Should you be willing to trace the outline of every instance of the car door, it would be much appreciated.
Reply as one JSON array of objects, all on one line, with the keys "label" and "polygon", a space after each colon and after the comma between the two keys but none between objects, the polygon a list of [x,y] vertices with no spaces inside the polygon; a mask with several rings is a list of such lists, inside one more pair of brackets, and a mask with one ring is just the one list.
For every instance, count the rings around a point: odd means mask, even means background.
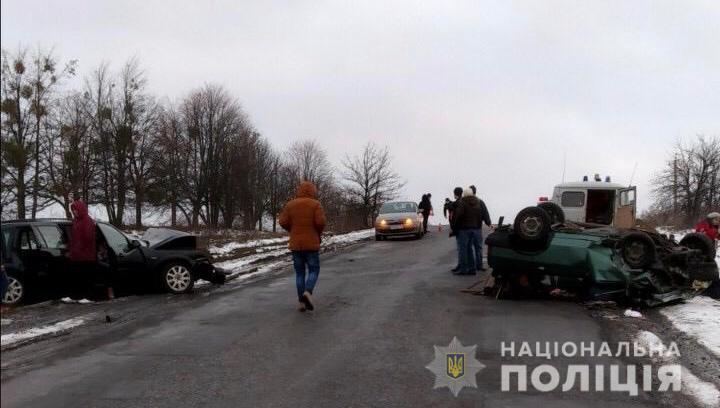
[{"label": "car door", "polygon": [[48,282],[55,288],[63,288],[75,281],[76,276],[71,276],[78,272],[72,269],[69,263],[68,254],[68,238],[64,231],[60,229],[58,225],[54,224],[39,224],[33,226],[33,230],[42,248],[42,250],[47,261]]},{"label": "car door", "polygon": [[50,254],[45,251],[31,226],[26,225],[18,228],[15,235],[15,245],[20,263],[20,268],[23,272],[23,277],[28,285],[38,286],[39,285],[47,286],[50,276]]},{"label": "car door", "polygon": [[619,193],[616,199],[616,205],[614,221],[614,226],[620,228],[633,228],[636,223],[636,187],[629,187],[629,188],[618,190]]},{"label": "car door", "polygon": [[100,231],[104,238],[111,253],[109,254],[110,262],[116,280],[123,283],[132,284],[135,279],[141,279],[145,278],[146,263],[143,248],[130,245],[130,242],[125,234],[112,225],[101,222],[97,224]]}]

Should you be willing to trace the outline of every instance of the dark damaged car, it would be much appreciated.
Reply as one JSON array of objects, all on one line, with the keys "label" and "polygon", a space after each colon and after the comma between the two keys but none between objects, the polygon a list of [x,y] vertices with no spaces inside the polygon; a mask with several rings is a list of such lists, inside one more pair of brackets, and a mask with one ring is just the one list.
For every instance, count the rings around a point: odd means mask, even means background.
[{"label": "dark damaged car", "polygon": [[710,282],[718,279],[718,268],[715,262],[715,245],[706,235],[692,233],[687,235],[678,243],[673,238],[649,230],[617,228],[605,225],[565,222],[563,210],[553,203],[543,203],[538,206],[525,208],[516,217],[512,225],[500,225],[487,239],[489,264],[495,277],[494,294],[499,297],[504,294],[521,296],[566,293],[578,294],[587,299],[620,301],[631,304],[653,306],[676,302],[691,297]]},{"label": "dark damaged car", "polygon": [[[160,289],[171,293],[184,293],[192,290],[196,280],[203,279],[215,283],[225,283],[225,273],[212,265],[209,254],[201,247],[198,236],[175,230],[162,228],[149,228],[143,236],[138,238],[128,235],[108,223],[97,222],[96,239],[99,253],[109,272],[109,279],[115,289],[131,291]],[[108,279],[99,272],[90,276],[82,275],[68,258],[68,244],[71,238],[71,221],[64,219],[2,222],[2,260],[9,278],[9,284],[4,303],[13,304],[80,293],[83,288],[90,288]]]}]

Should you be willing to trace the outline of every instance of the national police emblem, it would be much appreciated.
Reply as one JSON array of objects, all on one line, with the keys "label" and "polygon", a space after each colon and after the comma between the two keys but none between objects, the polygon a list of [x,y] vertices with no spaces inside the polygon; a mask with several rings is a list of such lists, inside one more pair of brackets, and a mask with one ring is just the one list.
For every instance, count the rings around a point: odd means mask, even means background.
[{"label": "national police emblem", "polygon": [[453,395],[457,396],[462,388],[467,387],[472,387],[477,388],[476,377],[477,373],[486,366],[475,359],[476,345],[464,347],[455,336],[448,346],[449,347],[434,346],[435,358],[426,368],[433,372],[436,376],[434,388],[448,387]]}]

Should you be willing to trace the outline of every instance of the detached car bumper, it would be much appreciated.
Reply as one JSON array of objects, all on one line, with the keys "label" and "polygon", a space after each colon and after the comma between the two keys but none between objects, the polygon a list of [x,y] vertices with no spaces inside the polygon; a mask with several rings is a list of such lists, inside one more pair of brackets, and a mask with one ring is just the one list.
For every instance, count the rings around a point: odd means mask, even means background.
[{"label": "detached car bumper", "polygon": [[195,262],[193,266],[193,273],[196,279],[201,279],[217,284],[222,284],[226,282],[227,276],[230,273],[222,268],[216,267],[213,265],[206,259]]}]

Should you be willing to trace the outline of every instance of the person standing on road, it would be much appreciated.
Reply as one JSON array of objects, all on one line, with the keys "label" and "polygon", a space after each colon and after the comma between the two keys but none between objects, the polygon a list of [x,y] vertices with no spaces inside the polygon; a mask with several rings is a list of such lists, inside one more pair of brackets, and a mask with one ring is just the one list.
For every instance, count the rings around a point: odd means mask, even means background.
[{"label": "person standing on road", "polygon": [[[471,245],[475,252],[476,267],[478,271],[485,271],[486,269],[483,264],[483,244],[482,227],[481,227],[479,235],[474,235],[472,241]],[[480,203],[483,214],[483,220],[488,227],[491,227],[491,223],[489,213],[485,204],[482,200],[478,198]],[[477,197],[477,190],[475,185],[470,185],[469,187],[472,191],[473,196]],[[468,256],[472,257],[471,252]]]},{"label": "person standing on road", "polygon": [[455,237],[456,241],[456,246],[458,253],[458,258],[456,266],[450,271],[454,272],[458,272],[460,268],[462,255],[460,253],[462,247],[453,221],[455,216],[455,212],[459,204],[462,197],[463,189],[460,187],[456,187],[453,191],[454,196],[455,200],[448,205],[448,217],[450,224],[450,230],[449,237]]},{"label": "person standing on road", "polygon": [[720,213],[716,212],[710,212],[706,217],[706,219],[697,224],[695,228],[696,232],[703,233],[715,242],[717,242],[718,238],[718,231],[720,224]]},{"label": "person standing on road", "polygon": [[[453,217],[454,229],[458,235],[460,263],[459,268],[455,273],[460,275],[465,274],[476,274],[476,270],[482,270],[482,247],[476,249],[473,244],[474,240],[478,242],[482,242],[482,223],[490,224],[490,218],[484,203],[475,196],[470,188],[466,188],[463,192],[462,197]],[[473,257],[473,249],[475,253]]]},{"label": "person standing on road", "polygon": [[423,232],[426,233],[427,231],[429,215],[431,217],[433,208],[430,200],[432,194],[428,193],[422,196],[421,201],[418,205],[423,217]]},{"label": "person standing on road", "polygon": [[300,311],[314,310],[312,294],[318,279],[320,269],[319,254],[321,235],[325,227],[326,221],[323,209],[320,203],[316,198],[317,192],[315,185],[309,181],[303,181],[298,188],[296,197],[286,204],[279,218],[280,225],[290,233],[289,248],[292,252],[294,267],[296,274],[296,285]]}]

